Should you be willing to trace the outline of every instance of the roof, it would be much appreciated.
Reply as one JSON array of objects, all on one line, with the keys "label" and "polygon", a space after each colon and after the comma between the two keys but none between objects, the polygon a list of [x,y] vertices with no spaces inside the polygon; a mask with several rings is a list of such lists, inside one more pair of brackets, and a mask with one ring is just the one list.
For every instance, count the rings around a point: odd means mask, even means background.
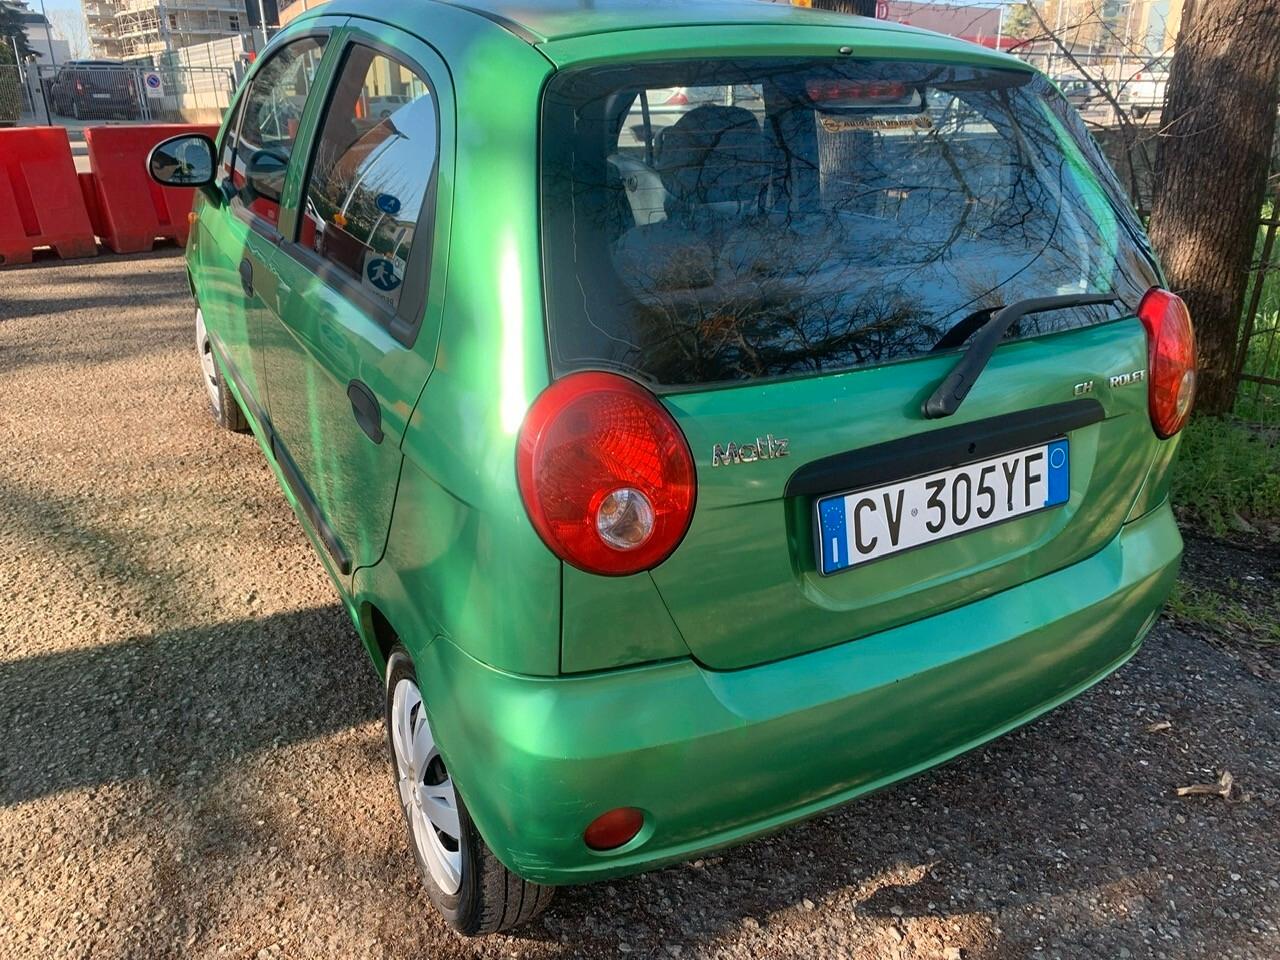
[{"label": "roof", "polygon": [[500,23],[531,42],[541,42],[576,36],[653,27],[739,24],[784,25],[872,26],[880,24],[892,29],[899,26],[863,17],[819,11],[759,0],[442,0],[452,5],[472,11]]}]

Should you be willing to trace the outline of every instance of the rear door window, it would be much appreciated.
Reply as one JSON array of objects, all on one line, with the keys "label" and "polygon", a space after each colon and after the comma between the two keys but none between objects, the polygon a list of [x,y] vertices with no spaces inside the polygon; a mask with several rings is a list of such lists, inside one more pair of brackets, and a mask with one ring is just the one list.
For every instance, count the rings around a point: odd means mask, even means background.
[{"label": "rear door window", "polygon": [[[544,96],[542,188],[546,283],[553,363],[557,374],[587,367],[621,369],[658,386],[683,386],[803,375],[899,360],[955,345],[945,335],[974,312],[1026,297],[1079,292],[1113,292],[1131,306],[1156,279],[1132,213],[1105,185],[1109,177],[1047,102],[1060,97],[1046,80],[1028,72],[914,63],[781,60],[738,60],[587,68],[556,75]],[[1016,338],[1054,332],[1117,317],[1113,308],[1086,307],[1027,318],[1010,333]]]},{"label": "rear door window", "polygon": [[355,284],[374,302],[393,312],[399,303],[418,221],[436,169],[439,135],[436,103],[427,80],[415,69],[366,45],[355,44],[348,50],[324,118],[306,190],[298,243],[319,256],[337,281]]}]

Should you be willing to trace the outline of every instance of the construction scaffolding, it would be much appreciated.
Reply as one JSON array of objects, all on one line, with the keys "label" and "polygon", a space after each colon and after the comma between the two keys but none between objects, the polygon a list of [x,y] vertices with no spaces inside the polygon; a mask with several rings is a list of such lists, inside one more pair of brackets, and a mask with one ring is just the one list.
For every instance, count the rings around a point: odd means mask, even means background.
[{"label": "construction scaffolding", "polygon": [[84,0],[83,5],[87,27],[95,56],[106,59],[135,60],[155,57],[181,48],[241,34],[249,29],[250,22],[244,0]]}]

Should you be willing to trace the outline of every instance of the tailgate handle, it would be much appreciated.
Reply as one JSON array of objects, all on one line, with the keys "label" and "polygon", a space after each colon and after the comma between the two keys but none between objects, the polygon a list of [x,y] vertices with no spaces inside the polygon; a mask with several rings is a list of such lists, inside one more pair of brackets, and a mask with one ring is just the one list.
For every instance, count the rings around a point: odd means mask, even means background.
[{"label": "tailgate handle", "polygon": [[241,260],[239,267],[239,274],[245,295],[251,297],[253,292],[254,267],[250,258],[246,257]]},{"label": "tailgate handle", "polygon": [[1103,404],[1092,398],[1081,398],[924,432],[823,458],[800,466],[788,480],[784,492],[785,497],[815,496],[870,487],[998,456],[1060,437],[1105,419]]},{"label": "tailgate handle", "polygon": [[380,405],[372,391],[361,380],[351,380],[347,393],[352,406],[354,416],[357,423],[367,436],[376,444],[380,444],[384,435],[381,425]]}]

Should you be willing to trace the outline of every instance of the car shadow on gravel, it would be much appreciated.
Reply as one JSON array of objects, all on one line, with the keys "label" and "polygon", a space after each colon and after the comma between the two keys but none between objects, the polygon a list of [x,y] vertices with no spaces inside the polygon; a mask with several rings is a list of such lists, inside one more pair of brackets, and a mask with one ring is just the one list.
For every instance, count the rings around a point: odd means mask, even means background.
[{"label": "car shadow on gravel", "polygon": [[0,806],[12,805],[67,790],[145,777],[158,786],[175,786],[195,775],[207,779],[251,753],[323,736],[379,717],[378,683],[370,681],[368,661],[340,604],[210,626],[178,628],[153,636],[93,647],[0,662]]}]

